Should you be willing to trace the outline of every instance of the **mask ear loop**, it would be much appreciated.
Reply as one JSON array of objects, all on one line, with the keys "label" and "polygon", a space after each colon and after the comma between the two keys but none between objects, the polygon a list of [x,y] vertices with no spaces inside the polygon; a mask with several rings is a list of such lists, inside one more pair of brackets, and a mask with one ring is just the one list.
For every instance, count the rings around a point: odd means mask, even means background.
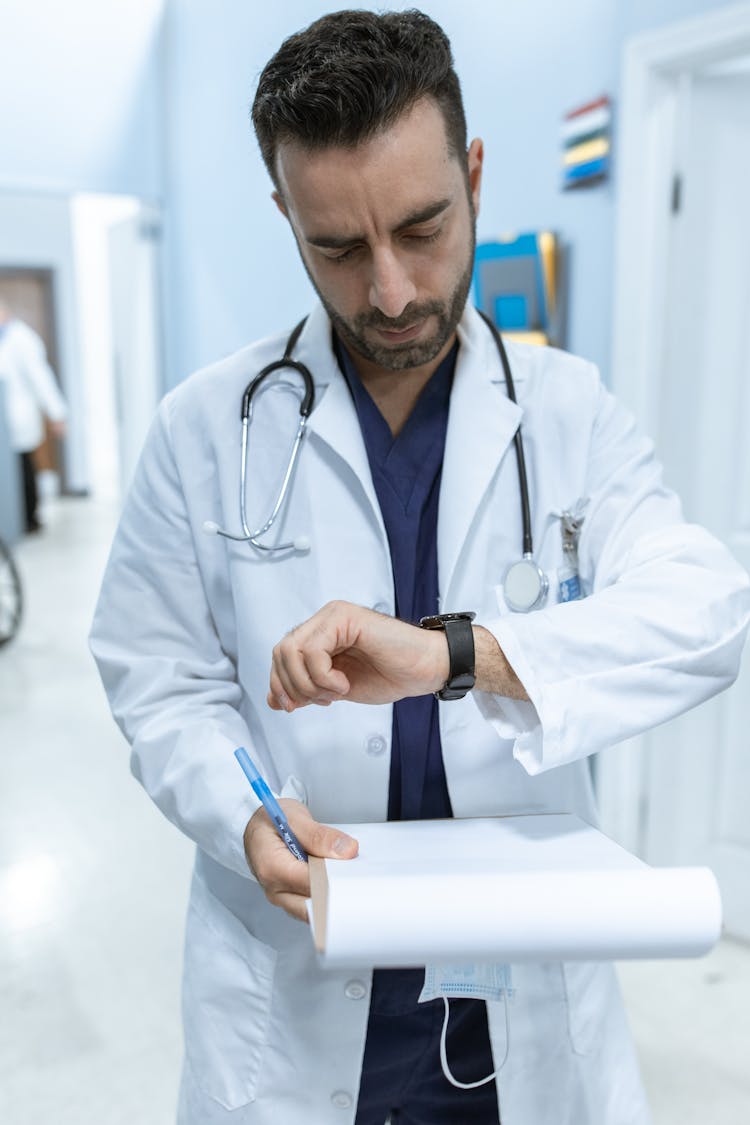
[{"label": "mask ear loop", "polygon": [[447,1080],[456,1088],[468,1090],[480,1087],[493,1081],[506,1064],[509,1055],[510,1041],[510,1023],[507,990],[503,990],[503,995],[506,1037],[506,1048],[502,1061],[491,1074],[480,1080],[468,1083],[464,1083],[456,1079],[450,1071],[447,1058],[447,1031],[450,1011],[448,997],[443,996],[445,1012],[440,1041],[440,1057],[442,1070]]}]

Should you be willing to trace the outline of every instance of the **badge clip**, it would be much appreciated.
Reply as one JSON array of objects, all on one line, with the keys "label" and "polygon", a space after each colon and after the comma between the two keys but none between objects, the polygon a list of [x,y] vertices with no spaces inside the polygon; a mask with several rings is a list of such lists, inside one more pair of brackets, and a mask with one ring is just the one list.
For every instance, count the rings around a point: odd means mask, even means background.
[{"label": "badge clip", "polygon": [[571,509],[560,512],[562,544],[564,563],[558,574],[559,584],[559,602],[567,602],[579,600],[585,597],[579,571],[578,547],[585,511],[589,502],[588,498],[580,498]]}]

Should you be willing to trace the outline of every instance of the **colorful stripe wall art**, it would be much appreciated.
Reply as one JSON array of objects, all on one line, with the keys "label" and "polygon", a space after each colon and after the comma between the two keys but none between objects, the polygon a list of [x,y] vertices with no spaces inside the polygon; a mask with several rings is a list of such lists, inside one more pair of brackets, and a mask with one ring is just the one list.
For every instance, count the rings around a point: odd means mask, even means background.
[{"label": "colorful stripe wall art", "polygon": [[611,142],[611,102],[607,96],[602,96],[570,112],[564,117],[561,129],[562,155],[562,188],[566,190],[601,182],[609,174]]}]

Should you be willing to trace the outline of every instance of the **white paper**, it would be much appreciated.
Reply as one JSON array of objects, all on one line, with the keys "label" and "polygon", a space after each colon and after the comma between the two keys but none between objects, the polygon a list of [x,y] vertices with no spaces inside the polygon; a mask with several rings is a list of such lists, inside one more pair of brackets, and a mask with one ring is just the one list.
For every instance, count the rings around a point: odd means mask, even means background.
[{"label": "white paper", "polygon": [[341,825],[360,842],[360,855],[352,861],[327,860],[328,902],[324,964],[334,966],[419,966],[434,960],[490,960],[494,961],[587,960],[697,956],[709,951],[721,932],[721,902],[715,878],[707,868],[652,869],[574,815],[539,815],[500,818]]}]

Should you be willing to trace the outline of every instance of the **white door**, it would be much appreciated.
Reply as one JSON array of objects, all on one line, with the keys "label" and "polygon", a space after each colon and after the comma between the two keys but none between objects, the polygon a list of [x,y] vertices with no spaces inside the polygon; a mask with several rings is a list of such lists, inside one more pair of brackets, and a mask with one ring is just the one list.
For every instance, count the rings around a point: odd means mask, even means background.
[{"label": "white door", "polygon": [[158,278],[159,223],[157,215],[144,205],[136,215],[112,225],[108,232],[113,355],[121,495],[126,493],[146,435],[161,394],[161,351]]},{"label": "white door", "polygon": [[[750,569],[750,98],[750,73],[740,64],[735,73],[697,74],[681,81],[678,114],[679,183],[673,192],[662,379],[659,391],[657,448],[665,466],[667,482],[682,496],[687,518],[706,526],[727,543],[744,566]],[[645,833],[645,858],[652,863],[709,863],[721,882],[727,931],[750,939],[750,654],[746,654],[740,679],[727,694],[649,735],[644,759],[647,771]]]}]

